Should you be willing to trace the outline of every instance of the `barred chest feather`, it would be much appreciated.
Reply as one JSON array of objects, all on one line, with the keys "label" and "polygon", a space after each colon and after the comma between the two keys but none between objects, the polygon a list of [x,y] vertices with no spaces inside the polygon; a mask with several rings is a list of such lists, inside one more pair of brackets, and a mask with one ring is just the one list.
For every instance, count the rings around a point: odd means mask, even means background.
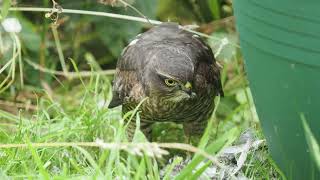
[{"label": "barred chest feather", "polygon": [[[140,116],[142,121],[147,122],[167,122],[169,121],[179,123],[194,121],[206,121],[211,114],[214,108],[214,95],[205,94],[194,99],[187,100],[177,103],[170,101],[163,97],[157,97],[149,98],[142,104],[140,108],[141,112]],[[125,113],[129,111],[134,109],[138,104],[132,101],[131,103],[127,103],[123,104],[123,112]]]}]

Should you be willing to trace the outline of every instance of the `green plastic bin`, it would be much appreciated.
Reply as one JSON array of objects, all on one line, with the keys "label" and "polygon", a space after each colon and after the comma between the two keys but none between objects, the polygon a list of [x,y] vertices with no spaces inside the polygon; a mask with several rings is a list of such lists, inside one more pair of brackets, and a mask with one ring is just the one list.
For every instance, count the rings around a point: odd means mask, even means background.
[{"label": "green plastic bin", "polygon": [[320,144],[320,0],[234,0],[234,10],[236,19],[237,29],[240,35],[240,42],[245,61],[245,66],[258,115],[272,156],[280,168],[289,179],[296,179],[300,180],[311,179],[320,179],[320,173],[314,160],[311,155],[302,124],[301,115],[304,115],[316,139]]}]

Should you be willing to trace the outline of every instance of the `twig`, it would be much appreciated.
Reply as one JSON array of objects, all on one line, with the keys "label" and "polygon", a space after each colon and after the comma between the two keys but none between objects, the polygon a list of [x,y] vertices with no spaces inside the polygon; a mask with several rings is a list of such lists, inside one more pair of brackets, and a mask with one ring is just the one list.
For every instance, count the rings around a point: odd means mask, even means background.
[{"label": "twig", "polygon": [[230,21],[234,21],[235,17],[234,16],[231,16],[227,17],[214,21],[209,24],[212,26],[220,26],[222,24],[226,23]]},{"label": "twig", "polygon": [[118,1],[124,5],[124,6],[128,6],[129,7],[136,12],[141,16],[146,19],[148,23],[152,25],[153,24],[149,21],[148,17],[147,17],[141,12],[136,8],[130,4],[122,0],[120,0]]},{"label": "twig", "polygon": [[55,75],[67,77],[72,79],[73,78],[78,78],[79,76],[84,77],[89,77],[95,75],[113,75],[115,72],[115,70],[111,70],[97,71],[87,71],[73,72],[69,72],[65,73],[62,71],[57,71],[49,69],[48,69],[37,64],[29,60],[25,59],[26,62],[35,69],[45,73],[47,73]]},{"label": "twig", "polygon": [[[76,146],[93,147],[100,147],[110,149],[118,149],[125,150],[129,147],[150,147],[157,146],[161,148],[178,149],[195,153],[198,153],[204,157],[208,159],[219,166],[221,167],[224,166],[220,164],[215,157],[211,155],[200,149],[188,144],[178,143],[103,143],[103,144],[96,142],[59,142],[55,143],[32,143],[30,144],[31,146],[36,148],[53,147],[72,147]],[[19,148],[29,148],[28,144],[0,144],[0,149]]]},{"label": "twig", "polygon": [[[101,16],[113,18],[121,19],[146,23],[150,23],[154,25],[158,25],[162,23],[161,21],[147,19],[139,17],[124,15],[119,14],[102,12],[92,11],[79,10],[69,9],[61,9],[59,10],[51,8],[47,8],[29,7],[12,7],[8,9],[11,11],[24,11],[43,12],[56,12],[70,14],[92,15],[97,16]],[[186,28],[184,28],[181,26],[183,29],[187,31],[198,35],[207,38],[217,40],[221,40],[221,39],[213,37],[203,33],[199,32]],[[228,43],[238,48],[240,47],[238,44],[230,43]]]},{"label": "twig", "polygon": [[[62,8],[61,13],[72,14],[91,15],[97,16],[101,16],[113,18],[122,19],[127,20],[140,22],[147,23],[151,22],[154,26],[155,25],[163,23],[161,21],[153,20],[147,20],[144,18],[132,16],[117,14],[104,12],[90,11],[81,10],[67,9],[63,9]],[[29,7],[13,7],[9,8],[9,11],[24,11],[43,12],[58,12],[58,10],[57,9],[49,8],[30,7]]]},{"label": "twig", "polygon": [[56,46],[57,49],[58,55],[62,69],[65,74],[68,74],[68,70],[66,65],[64,56],[61,45],[57,29],[57,26],[56,25],[52,25],[51,27],[54,39]]},{"label": "twig", "polygon": [[188,144],[178,143],[158,143],[159,147],[165,148],[176,149],[187,151],[195,153],[198,153],[204,157],[208,159],[219,166],[219,167],[223,166],[223,165],[219,163],[217,159],[213,156],[202,150],[198,148]]},{"label": "twig", "polygon": [[2,37],[2,33],[0,33],[0,53],[3,54],[4,54],[5,49],[4,51],[4,45]]},{"label": "twig", "polygon": [[[180,27],[186,31],[193,33],[206,38],[220,41],[223,39],[221,38],[219,38],[208,35],[207,34],[196,31],[186,28],[185,28],[182,26]],[[238,48],[240,48],[240,45],[234,43],[228,42],[230,44]]]}]

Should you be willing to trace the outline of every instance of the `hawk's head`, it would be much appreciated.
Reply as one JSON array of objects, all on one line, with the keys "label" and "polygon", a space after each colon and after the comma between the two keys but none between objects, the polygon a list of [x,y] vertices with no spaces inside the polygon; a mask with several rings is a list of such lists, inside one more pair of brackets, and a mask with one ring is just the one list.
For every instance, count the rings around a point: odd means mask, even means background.
[{"label": "hawk's head", "polygon": [[169,101],[177,102],[186,100],[191,99],[196,97],[193,86],[194,72],[194,68],[193,63],[190,57],[186,54],[182,52],[178,52],[173,49],[162,49],[153,51],[154,53],[149,58],[153,58],[146,66],[143,77],[147,92],[149,96],[157,96],[162,97]]}]

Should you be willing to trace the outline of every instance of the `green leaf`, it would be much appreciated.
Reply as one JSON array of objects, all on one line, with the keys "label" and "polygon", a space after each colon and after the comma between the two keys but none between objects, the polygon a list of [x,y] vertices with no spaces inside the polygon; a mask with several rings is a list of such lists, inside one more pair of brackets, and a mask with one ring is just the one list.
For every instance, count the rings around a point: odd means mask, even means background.
[{"label": "green leaf", "polygon": [[140,163],[136,172],[135,171],[135,175],[133,179],[136,180],[140,180],[143,176],[144,178],[146,173],[145,170],[146,172],[145,162],[143,158],[142,159]]},{"label": "green leaf", "polygon": [[157,13],[160,20],[164,21],[168,21],[169,20],[173,22],[175,21],[180,22],[187,22],[191,23],[195,21],[199,21],[198,17],[195,12],[193,8],[193,4],[191,1],[183,0],[159,0],[159,4],[157,9]]},{"label": "green leaf", "polygon": [[221,15],[220,17],[220,6],[218,0],[208,0],[208,4],[212,14],[213,14],[214,18],[216,19],[220,19]]},{"label": "green leaf", "polygon": [[198,8],[196,8],[198,12],[199,16],[201,16],[202,23],[203,22],[204,22],[208,23],[215,19],[215,18],[212,12],[211,13],[211,8],[209,4],[209,1],[200,0],[196,0],[195,2]]},{"label": "green leaf", "polygon": [[302,122],[305,133],[306,138],[310,151],[311,155],[313,156],[313,160],[314,160],[317,166],[319,171],[320,171],[320,147],[310,128],[304,116],[305,115],[301,115]]},{"label": "green leaf", "polygon": [[189,178],[192,179],[198,179],[203,173],[203,171],[204,173],[206,169],[210,166],[212,162],[208,161],[209,162],[206,162],[203,166],[196,170],[195,171],[191,177]]},{"label": "green leaf", "polygon": [[[114,57],[118,57],[125,46],[129,41],[133,40],[136,35],[142,30],[143,24],[141,23],[129,21],[113,19],[109,18],[104,18],[92,17],[91,20],[95,22],[97,26],[98,33],[102,35],[100,37],[103,43],[108,49]],[[132,6],[139,10],[142,14],[151,19],[154,18],[156,7],[156,0],[150,0],[146,1],[138,0]],[[128,7],[127,10],[122,8],[116,8],[104,7],[103,12],[106,8],[110,12],[140,17],[141,16]]]},{"label": "green leaf", "polygon": [[28,19],[22,16],[19,16],[19,20],[22,26],[22,30],[19,35],[20,36],[22,41],[26,48],[34,52],[38,52],[40,47],[41,40],[40,35],[37,31],[37,28],[39,28]]},{"label": "green leaf", "polygon": [[237,92],[236,95],[236,99],[240,104],[244,104],[247,103],[247,100],[244,90],[241,90]]},{"label": "green leaf", "polygon": [[3,2],[1,11],[1,15],[0,20],[4,19],[7,15],[9,11],[9,9],[11,5],[11,0],[4,0],[1,2]]}]

